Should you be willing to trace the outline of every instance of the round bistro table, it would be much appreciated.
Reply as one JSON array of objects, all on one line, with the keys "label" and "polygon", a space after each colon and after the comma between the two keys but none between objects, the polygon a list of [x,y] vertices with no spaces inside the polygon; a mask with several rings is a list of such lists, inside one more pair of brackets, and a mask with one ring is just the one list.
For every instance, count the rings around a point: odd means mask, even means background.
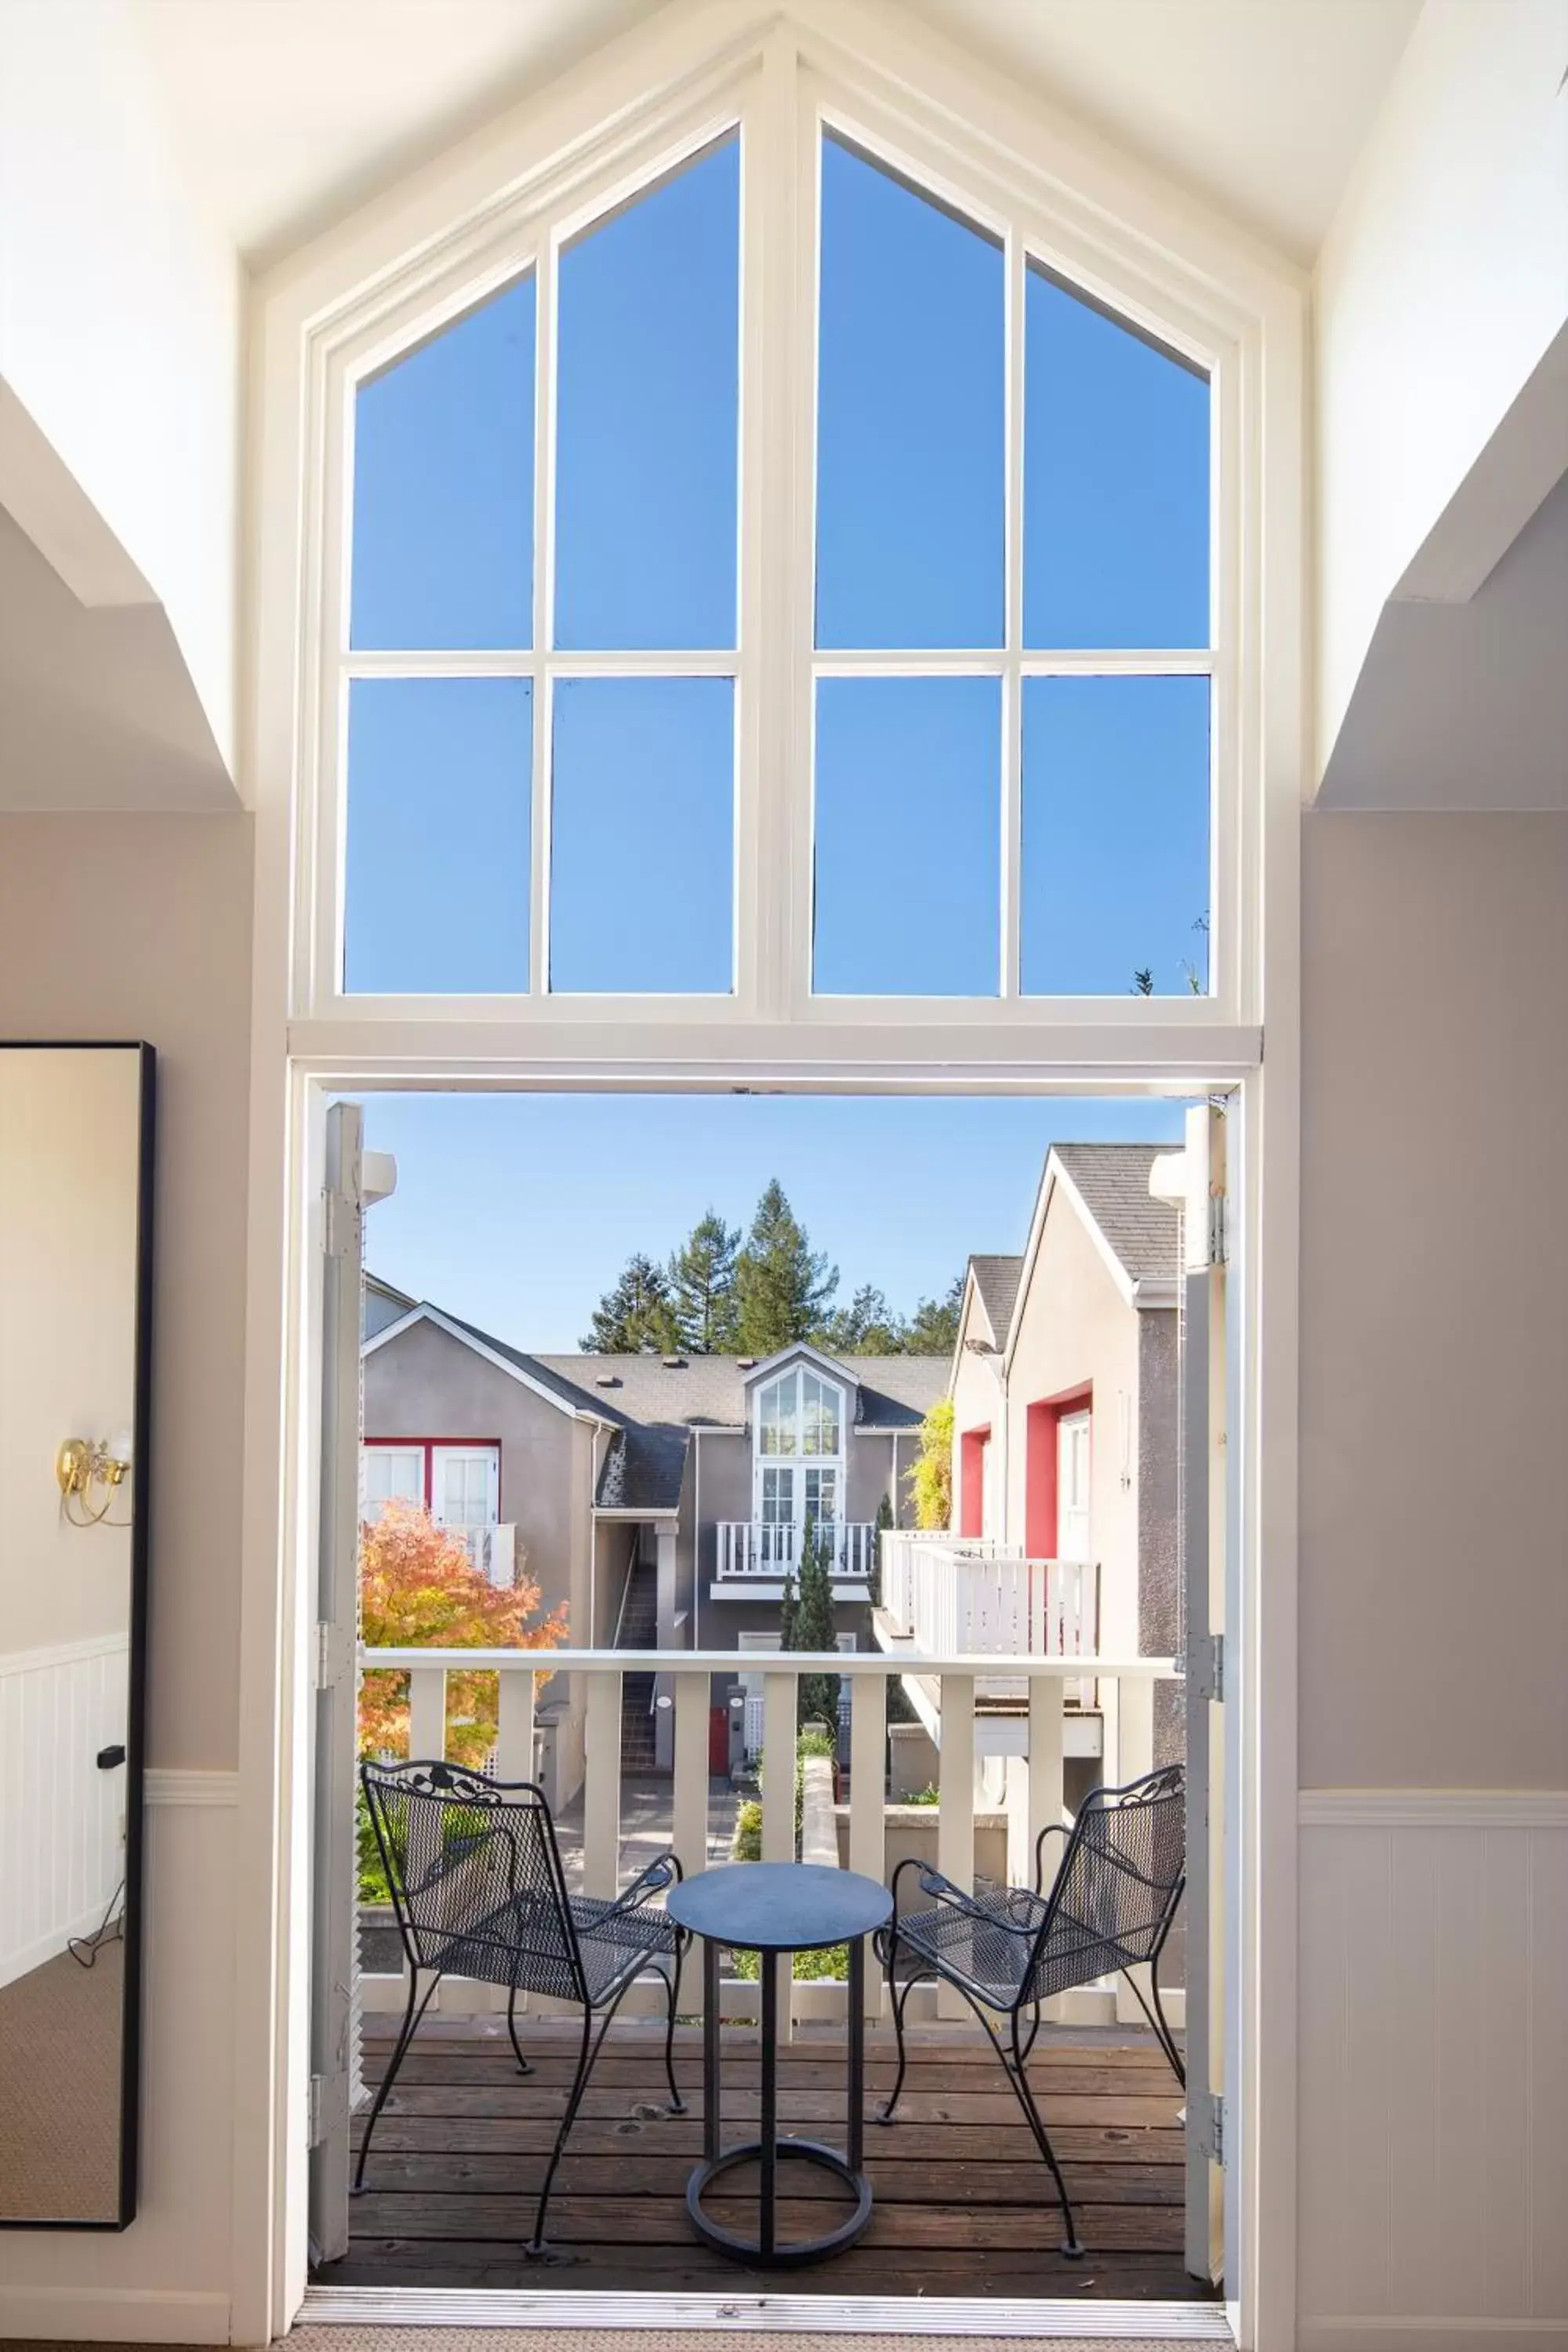
[{"label": "round bistro table", "polygon": [[[886,1887],[864,1875],[816,1864],[756,1863],[721,1866],[689,1878],[669,1890],[665,1905],[670,1918],[704,1940],[704,2161],[689,2179],[686,2206],[702,2239],[731,2259],[795,2268],[826,2259],[854,2243],[868,2223],[873,2195],[863,2168],[865,1937],[890,1917],[893,1904]],[[843,2154],[821,2142],[779,2134],[777,2115],[778,1956],[848,1943],[847,2144]],[[725,1947],[759,1953],[761,1990],[761,2117],[759,2139],[723,2148],[721,2111],[720,1953]],[[779,2243],[777,2231],[778,2173],[781,2163],[813,2164],[837,2177],[856,2197],[855,2210],[840,2226],[816,2238]],[[702,2199],[717,2179],[752,2159],[760,2168],[758,2236],[749,2240],[722,2228],[704,2212]]]}]

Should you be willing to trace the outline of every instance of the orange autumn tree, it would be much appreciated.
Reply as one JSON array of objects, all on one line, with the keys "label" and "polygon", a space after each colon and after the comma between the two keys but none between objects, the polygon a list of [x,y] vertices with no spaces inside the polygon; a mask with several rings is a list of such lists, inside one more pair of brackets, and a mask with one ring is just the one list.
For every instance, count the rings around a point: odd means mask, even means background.
[{"label": "orange autumn tree", "polygon": [[[361,1636],[367,1647],[465,1647],[549,1649],[564,1643],[569,1627],[564,1604],[548,1618],[539,1619],[540,1584],[521,1573],[511,1587],[496,1587],[473,1566],[468,1549],[455,1533],[435,1522],[422,1505],[389,1501],[377,1521],[361,1527]],[[448,1752],[454,1761],[481,1767],[495,1744],[498,1721],[498,1676],[492,1669],[447,1672]],[[360,1753],[370,1756],[407,1751],[409,1716],[408,1674],[379,1671],[363,1676],[359,1713]]]}]

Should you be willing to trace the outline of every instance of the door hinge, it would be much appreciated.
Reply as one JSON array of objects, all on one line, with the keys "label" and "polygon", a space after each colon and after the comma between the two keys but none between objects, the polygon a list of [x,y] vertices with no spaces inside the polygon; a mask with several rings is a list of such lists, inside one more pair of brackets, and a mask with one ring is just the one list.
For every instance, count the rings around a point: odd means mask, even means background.
[{"label": "door hinge", "polygon": [[323,1250],[328,1259],[342,1259],[357,1255],[360,1245],[362,1210],[359,1199],[327,1188],[323,1192]]},{"label": "door hinge", "polygon": [[1225,2102],[1222,2095],[1189,2085],[1187,2095],[1187,2136],[1190,2148],[1206,2160],[1221,2165],[1226,2161],[1225,2138]]},{"label": "door hinge", "polygon": [[313,2074],[309,2079],[308,2113],[308,2147],[312,2149],[322,2146],[339,2126],[347,2125],[349,2112],[348,2083],[346,2074]]},{"label": "door hinge", "polygon": [[1224,1266],[1229,1263],[1229,1229],[1228,1195],[1223,1192],[1210,1193],[1208,1204],[1208,1262],[1211,1266]]},{"label": "door hinge", "polygon": [[314,1686],[318,1691],[335,1687],[351,1672],[356,1644],[344,1629],[331,1621],[319,1621],[316,1627],[316,1648],[314,1664]]},{"label": "door hinge", "polygon": [[1226,1639],[1223,1632],[1193,1637],[1189,1644],[1186,1664],[1188,1693],[1195,1699],[1222,1702],[1225,1695]]}]

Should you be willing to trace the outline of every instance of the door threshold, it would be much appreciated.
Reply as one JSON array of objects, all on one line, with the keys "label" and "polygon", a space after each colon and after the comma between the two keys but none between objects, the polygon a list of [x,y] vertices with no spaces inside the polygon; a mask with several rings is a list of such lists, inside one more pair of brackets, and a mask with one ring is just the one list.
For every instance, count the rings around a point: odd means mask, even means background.
[{"label": "door threshold", "polygon": [[310,2285],[294,2326],[334,2325],[503,2329],[624,2329],[778,2333],[962,2336],[1101,2341],[1185,2341],[1233,2346],[1235,2341],[1223,2304],[958,2297],[621,2293],[539,2289],[426,2289],[398,2287]]}]

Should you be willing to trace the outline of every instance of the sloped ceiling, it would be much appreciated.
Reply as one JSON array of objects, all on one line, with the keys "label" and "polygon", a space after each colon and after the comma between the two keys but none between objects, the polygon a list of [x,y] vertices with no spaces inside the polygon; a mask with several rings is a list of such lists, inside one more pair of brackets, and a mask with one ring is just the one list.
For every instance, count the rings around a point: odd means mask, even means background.
[{"label": "sloped ceiling", "polygon": [[[658,12],[647,0],[134,0],[186,161],[243,254],[258,265],[272,260],[618,32]],[[918,16],[1204,195],[1299,262],[1314,257],[1419,8],[1419,0],[897,0],[903,14]]]}]

